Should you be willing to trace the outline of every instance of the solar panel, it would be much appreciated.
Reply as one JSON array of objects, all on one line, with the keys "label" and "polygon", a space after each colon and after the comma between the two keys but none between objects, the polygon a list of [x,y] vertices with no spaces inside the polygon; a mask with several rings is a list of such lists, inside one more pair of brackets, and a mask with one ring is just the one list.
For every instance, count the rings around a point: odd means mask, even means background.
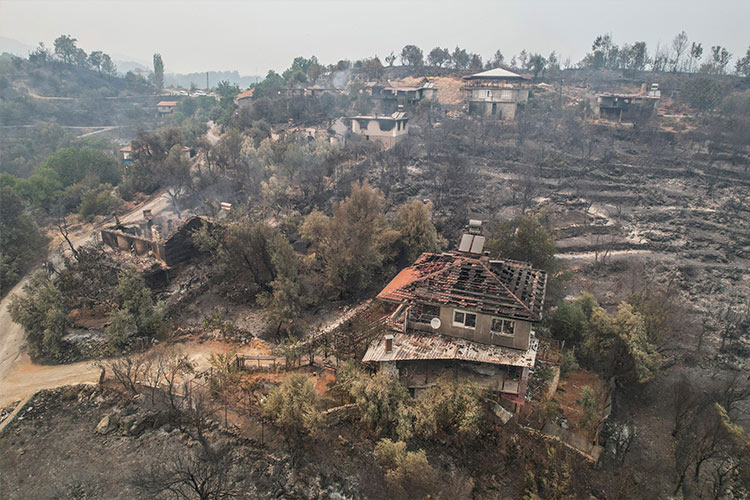
[{"label": "solar panel", "polygon": [[462,252],[469,252],[471,248],[474,237],[473,235],[467,234],[463,234],[459,245],[459,249],[458,250]]},{"label": "solar panel", "polygon": [[470,252],[476,254],[481,254],[482,252],[485,241],[485,237],[478,235],[474,237],[471,246]]}]

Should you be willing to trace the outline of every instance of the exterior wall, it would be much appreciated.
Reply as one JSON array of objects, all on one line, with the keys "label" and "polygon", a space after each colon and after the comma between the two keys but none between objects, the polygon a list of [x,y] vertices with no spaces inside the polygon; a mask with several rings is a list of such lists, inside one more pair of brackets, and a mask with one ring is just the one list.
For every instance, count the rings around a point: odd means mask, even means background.
[{"label": "exterior wall", "polygon": [[[446,372],[455,376],[472,382],[488,388],[494,392],[512,396],[525,394],[526,386],[523,373],[528,373],[528,368],[522,367],[514,368],[502,365],[497,365],[485,363],[475,363],[452,360],[412,360],[414,361],[379,362],[379,370],[384,373],[388,373],[391,377],[398,377],[403,384],[414,392],[415,396],[419,396],[419,391],[427,390],[437,382]],[[512,369],[515,374],[510,374]]]},{"label": "exterior wall", "polygon": [[426,89],[421,89],[422,95],[422,99],[427,100],[433,100],[436,98],[437,94],[437,89],[433,88],[424,88]]},{"label": "exterior wall", "polygon": [[[366,129],[361,126],[361,119],[352,119],[352,132],[356,134],[365,136],[369,140],[376,140],[382,143],[388,147],[391,147],[404,138],[408,133],[408,121],[402,120],[393,120],[393,127],[389,130],[381,130],[380,119],[368,119]],[[383,121],[390,121],[384,118]]]},{"label": "exterior wall", "polygon": [[238,99],[238,101],[237,103],[239,107],[248,107],[251,105],[252,101],[252,99],[250,98],[241,98],[243,99]]},{"label": "exterior wall", "polygon": [[477,323],[474,329],[466,328],[458,326],[453,326],[453,311],[458,308],[451,307],[440,307],[440,314],[441,326],[438,330],[440,334],[457,337],[480,343],[502,346],[519,349],[528,349],[530,343],[531,323],[523,321],[515,320],[515,331],[513,336],[491,335],[490,330],[492,316],[479,313],[477,315]]},{"label": "exterior wall", "polygon": [[500,119],[509,120],[514,120],[518,106],[516,102],[493,102],[471,101],[469,104],[469,115],[495,116]]},{"label": "exterior wall", "polygon": [[174,111],[175,107],[169,106],[160,106],[157,108],[159,113],[164,114],[170,114]]},{"label": "exterior wall", "polygon": [[466,97],[469,103],[469,114],[475,115],[494,116],[507,120],[514,120],[518,103],[527,103],[529,96],[529,89],[527,85],[515,82],[501,81],[470,81],[464,89]]}]

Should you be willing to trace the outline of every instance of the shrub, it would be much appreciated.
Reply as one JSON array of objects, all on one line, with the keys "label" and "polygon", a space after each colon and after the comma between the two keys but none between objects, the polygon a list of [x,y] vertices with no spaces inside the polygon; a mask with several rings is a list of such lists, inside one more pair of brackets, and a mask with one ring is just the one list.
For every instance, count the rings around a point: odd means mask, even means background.
[{"label": "shrub", "polygon": [[560,368],[561,372],[561,376],[565,377],[569,373],[579,370],[580,367],[576,359],[575,354],[572,350],[565,350],[561,355]]},{"label": "shrub", "polygon": [[388,439],[383,439],[376,444],[375,455],[379,462],[387,469],[386,478],[394,489],[411,499],[432,498],[440,491],[438,474],[435,468],[430,465],[424,450],[406,451],[406,444],[402,441],[395,442]]},{"label": "shrub", "polygon": [[583,415],[580,422],[582,427],[586,428],[592,423],[596,415],[598,408],[598,398],[595,390],[588,386],[585,386],[582,391],[581,402],[581,406],[583,410]]},{"label": "shrub", "polygon": [[280,386],[271,391],[263,406],[265,412],[275,425],[284,431],[285,438],[290,442],[301,439],[302,436],[317,433],[321,423],[321,414],[317,408],[319,399],[313,383],[309,376],[302,374],[292,374],[285,379]]},{"label": "shrub", "polygon": [[583,309],[578,305],[566,301],[559,304],[553,315],[551,320],[550,331],[554,337],[574,344],[579,342],[582,338],[586,327],[587,319]]}]

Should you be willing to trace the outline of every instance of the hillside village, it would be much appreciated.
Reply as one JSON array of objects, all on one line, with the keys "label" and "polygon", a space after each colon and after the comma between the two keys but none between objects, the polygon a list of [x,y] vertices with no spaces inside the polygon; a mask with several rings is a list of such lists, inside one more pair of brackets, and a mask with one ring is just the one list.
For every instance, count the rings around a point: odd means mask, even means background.
[{"label": "hillside village", "polygon": [[12,132],[0,141],[0,229],[10,236],[0,249],[0,498],[597,498],[746,498],[750,493],[750,377],[750,75],[739,57],[736,74],[728,74],[726,60],[707,57],[702,70],[691,55],[670,69],[637,58],[611,60],[599,37],[585,60],[575,66],[526,52],[523,63],[437,48],[427,55],[411,44],[384,66],[378,57],[327,65],[306,56],[244,90],[224,80],[207,89],[165,88],[160,54],[150,75],[117,75],[41,47],[27,57],[0,56],[7,75],[0,90],[0,122]]}]

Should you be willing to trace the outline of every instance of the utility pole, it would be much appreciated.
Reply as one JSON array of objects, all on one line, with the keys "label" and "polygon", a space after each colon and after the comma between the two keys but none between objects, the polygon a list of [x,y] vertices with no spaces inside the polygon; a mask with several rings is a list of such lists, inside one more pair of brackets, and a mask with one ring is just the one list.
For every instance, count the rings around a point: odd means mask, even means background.
[{"label": "utility pole", "polygon": [[206,91],[209,91],[210,88],[209,83],[209,73],[207,70],[206,75]]}]

